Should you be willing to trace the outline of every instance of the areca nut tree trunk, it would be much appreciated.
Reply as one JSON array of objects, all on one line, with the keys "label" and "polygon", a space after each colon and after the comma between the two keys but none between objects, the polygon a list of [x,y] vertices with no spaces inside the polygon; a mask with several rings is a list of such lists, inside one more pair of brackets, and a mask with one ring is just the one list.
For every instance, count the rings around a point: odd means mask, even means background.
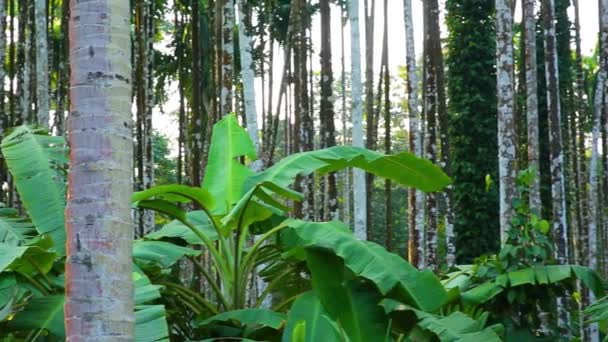
[{"label": "areca nut tree trunk", "polygon": [[71,148],[66,215],[67,244],[65,320],[67,341],[132,341],[134,337],[132,266],[132,250],[133,228],[130,204],[132,189],[132,163],[133,153],[131,103],[131,61],[130,14],[129,3],[122,0],[70,0],[70,57],[71,77],[70,96],[71,112],[68,125],[68,135]]},{"label": "areca nut tree trunk", "polygon": [[536,46],[536,19],[534,11],[535,7],[535,0],[524,0],[523,12],[524,16],[525,38],[525,68],[526,90],[526,108],[528,155],[528,168],[534,168],[536,176],[531,185],[529,199],[531,210],[540,216],[542,207],[540,191],[539,156],[539,128],[538,124],[539,120],[538,115],[538,78]]},{"label": "areca nut tree trunk", "polygon": [[512,26],[513,16],[510,0],[496,0],[496,28],[497,40],[496,51],[497,65],[498,135],[499,183],[500,227],[501,243],[505,242],[510,225],[510,221],[514,212],[511,202],[516,196],[516,150],[517,138],[515,132],[514,107],[514,83],[513,34]]},{"label": "areca nut tree trunk", "polygon": [[[419,156],[422,156],[422,139],[420,127],[420,115],[418,95],[418,83],[415,50],[411,0],[404,0],[404,18],[406,45],[406,56],[408,103],[409,119],[409,147],[411,152]],[[424,198],[422,192],[416,190],[412,188],[408,194],[408,227],[409,232],[408,251],[408,259],[411,264],[423,269],[425,260],[424,251],[423,225],[418,221],[419,212],[423,210],[423,202]]]},{"label": "areca nut tree trunk", "polygon": [[[600,45],[601,49],[600,54],[599,69],[596,82],[596,87],[594,97],[594,102],[592,128],[591,157],[589,171],[589,211],[588,252],[589,268],[598,269],[598,229],[600,221],[600,181],[598,173],[599,159],[599,147],[602,121],[601,118],[603,107],[603,101],[605,96],[608,60],[608,0],[601,0],[599,12],[600,14]],[[593,341],[599,341],[599,333],[597,323],[591,325],[590,338]],[[589,301],[593,303],[595,300],[591,291]]]},{"label": "areca nut tree trunk", "polygon": [[[351,47],[351,88],[352,134],[352,145],[358,147],[364,147],[363,136],[363,128],[362,123],[363,117],[362,113],[363,109],[363,104],[361,100],[362,93],[361,72],[360,28],[359,27],[359,0],[349,0],[348,14],[350,21]],[[366,219],[367,215],[366,204],[366,195],[365,175],[363,171],[359,170],[353,170],[354,226],[354,231],[356,236],[360,239],[367,239],[367,228]]]},{"label": "areca nut tree trunk", "polygon": [[49,103],[48,52],[47,29],[47,0],[36,0],[35,5],[36,37],[35,35],[36,53],[36,75],[37,79],[36,86],[37,110],[37,118],[40,125],[49,128]]}]

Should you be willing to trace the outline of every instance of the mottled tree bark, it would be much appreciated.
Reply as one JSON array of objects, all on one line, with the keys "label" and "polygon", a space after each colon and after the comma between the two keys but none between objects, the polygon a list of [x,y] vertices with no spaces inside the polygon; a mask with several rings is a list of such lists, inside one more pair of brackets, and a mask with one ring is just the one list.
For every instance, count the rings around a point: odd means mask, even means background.
[{"label": "mottled tree bark", "polygon": [[543,5],[543,14],[545,26],[545,70],[547,86],[547,100],[549,117],[551,176],[552,183],[551,190],[552,195],[553,221],[553,234],[556,245],[556,256],[558,263],[563,264],[568,261],[566,210],[565,200],[563,144],[561,130],[561,115],[557,55],[555,33],[554,8],[554,4],[553,0],[544,0]]},{"label": "mottled tree bark", "polygon": [[[365,106],[366,128],[366,140],[365,147],[374,151],[377,147],[377,140],[378,136],[376,128],[378,119],[374,109],[374,38],[375,6],[375,0],[364,0],[364,10],[365,16],[364,20],[365,34]],[[371,239],[371,234],[374,230],[373,224],[372,205],[374,190],[374,176],[368,172],[366,175],[366,191],[367,195],[366,200],[366,225],[368,228],[367,238]]]},{"label": "mottled tree bark", "polygon": [[[342,145],[349,145],[349,131],[347,127],[347,114],[346,85],[345,45],[345,32],[344,27],[348,19],[345,13],[344,6],[341,6],[341,88],[341,93],[342,111],[341,115],[342,125]],[[351,174],[350,169],[343,170],[343,201],[344,199],[342,220],[348,225],[350,225],[351,217]]]},{"label": "mottled tree bark", "polygon": [[71,150],[66,216],[67,243],[65,320],[67,341],[132,341],[134,337],[132,266],[131,252],[133,235],[130,202],[132,190],[132,161],[133,149],[131,133],[131,80],[129,18],[129,3],[119,0],[72,0],[70,21],[71,111],[68,128]]},{"label": "mottled tree bark", "polygon": [[[416,62],[413,27],[411,0],[404,0],[404,8],[406,47],[407,86],[408,94],[409,128],[409,147],[411,152],[421,157],[422,147],[422,142],[420,128],[420,114],[418,104],[418,84]],[[423,268],[425,259],[424,250],[423,226],[418,218],[420,216],[419,212],[423,210],[423,193],[411,188],[408,193],[408,224],[409,230],[408,253],[408,259],[411,264],[419,268]]]},{"label": "mottled tree bark", "polygon": [[[591,150],[591,157],[589,171],[589,217],[588,240],[588,255],[589,267],[596,270],[598,269],[598,231],[600,224],[601,209],[599,205],[601,185],[598,173],[599,171],[599,144],[602,121],[601,119],[605,97],[607,71],[608,65],[608,0],[602,0],[599,2],[600,24],[600,57],[594,99]],[[598,324],[595,324],[590,327],[590,339],[593,341],[599,341],[599,335]],[[588,298],[592,304],[595,300],[594,295],[591,291]]]},{"label": "mottled tree bark", "polygon": [[530,210],[540,216],[542,207],[540,191],[539,137],[538,114],[538,87],[537,80],[538,74],[537,65],[536,42],[536,27],[535,6],[536,0],[524,0],[523,12],[525,35],[525,72],[526,104],[527,138],[528,168],[533,168],[535,171],[535,178],[530,188],[529,199]]},{"label": "mottled tree bark", "polygon": [[[549,119],[550,168],[551,172],[551,186],[553,221],[552,232],[555,245],[555,257],[558,264],[566,264],[568,260],[568,245],[567,241],[568,231],[566,216],[566,206],[564,172],[564,164],[563,145],[561,127],[561,115],[559,81],[555,29],[555,9],[553,0],[543,0],[543,13],[545,44],[545,72],[547,88],[547,108]],[[564,329],[568,326],[568,318],[563,297],[558,297],[558,326]]]},{"label": "mottled tree bark", "polygon": [[[391,124],[392,118],[391,112],[390,89],[389,55],[388,34],[388,0],[385,0],[383,11],[383,41],[381,65],[382,84],[383,88],[384,122],[384,132],[385,130],[384,145],[385,153],[390,154],[392,150]],[[393,235],[392,188],[392,182],[387,179],[384,182],[385,206],[385,240],[384,244],[386,249],[390,252],[393,248]],[[381,100],[378,105],[381,106]]]},{"label": "mottled tree bark", "polygon": [[[324,148],[335,146],[336,144],[334,117],[333,72],[331,58],[332,58],[331,47],[331,13],[329,0],[320,0],[321,26],[321,49],[320,56],[321,66],[320,97],[321,147]],[[334,220],[339,218],[336,179],[336,173],[329,173],[324,179],[326,186],[327,197],[325,195],[326,209],[323,220]]]},{"label": "mottled tree bark", "polygon": [[222,11],[223,15],[222,22],[222,57],[221,61],[222,71],[222,76],[220,96],[220,115],[222,116],[232,112],[233,110],[233,77],[234,45],[233,41],[234,19],[234,0],[223,0]]},{"label": "mottled tree bark", "polygon": [[[423,80],[423,94],[424,110],[426,121],[425,158],[436,164],[438,158],[437,137],[438,101],[438,92],[437,75],[440,71],[436,50],[441,50],[439,20],[439,10],[437,0],[424,1],[423,8],[424,16],[424,38],[425,36],[423,58],[424,63]],[[435,193],[428,193],[426,196],[426,235],[425,239],[426,247],[425,255],[426,259],[425,266],[435,271],[439,267],[438,252],[437,254],[438,239],[437,197]]]},{"label": "mottled tree bark", "polygon": [[191,115],[189,132],[190,138],[190,158],[191,162],[190,169],[190,180],[192,185],[196,187],[200,187],[202,179],[202,158],[206,124],[203,121],[201,99],[201,74],[202,70],[201,65],[200,28],[200,7],[198,1],[193,1],[191,17],[192,33],[191,47],[192,51],[192,78]]},{"label": "mottled tree bark", "polygon": [[[352,136],[352,145],[356,147],[364,147],[363,137],[362,114],[362,106],[361,61],[360,40],[359,17],[359,0],[351,0],[349,3],[348,12],[350,21],[351,55],[351,104]],[[353,170],[354,214],[354,224],[355,236],[360,239],[366,239],[368,227],[366,221],[367,214],[366,201],[365,175],[363,171],[359,170]]]},{"label": "mottled tree bark", "polygon": [[579,157],[576,164],[577,186],[577,202],[579,218],[579,246],[578,250],[579,254],[579,261],[584,265],[586,261],[588,214],[588,202],[582,199],[587,198],[587,177],[585,157],[586,146],[584,125],[586,120],[587,102],[585,99],[586,94],[584,82],[582,59],[580,29],[580,20],[578,0],[573,1],[575,16],[575,46],[576,88],[578,103],[575,124],[577,152]]},{"label": "mottled tree bark", "polygon": [[47,0],[35,0],[35,24],[36,34],[35,38],[36,52],[36,76],[37,80],[36,85],[37,113],[38,123],[44,127],[49,127],[49,79],[48,75],[49,71],[48,64],[47,22]]},{"label": "mottled tree bark", "polygon": [[238,5],[239,24],[238,22],[241,65],[241,74],[243,81],[243,89],[244,97],[243,99],[248,133],[255,146],[256,151],[259,151],[258,125],[254,81],[255,81],[254,66],[252,56],[252,44],[248,34],[247,35],[245,24],[244,2],[239,0]]},{"label": "mottled tree bark", "polygon": [[30,35],[27,29],[29,21],[28,9],[29,5],[23,6],[24,5],[18,7],[19,11],[18,26],[17,49],[17,65],[19,69],[17,84],[17,88],[19,103],[19,108],[15,118],[15,124],[19,125],[26,123],[29,117],[29,113],[31,108],[30,89],[30,75],[31,61],[28,53],[30,50]]},{"label": "mottled tree bark", "polygon": [[517,195],[516,187],[517,167],[516,149],[517,139],[515,130],[514,109],[514,83],[513,36],[512,26],[513,16],[510,0],[496,0],[497,62],[498,129],[499,186],[500,190],[499,200],[500,210],[500,222],[501,244],[506,241],[507,235],[514,212],[512,201]]}]

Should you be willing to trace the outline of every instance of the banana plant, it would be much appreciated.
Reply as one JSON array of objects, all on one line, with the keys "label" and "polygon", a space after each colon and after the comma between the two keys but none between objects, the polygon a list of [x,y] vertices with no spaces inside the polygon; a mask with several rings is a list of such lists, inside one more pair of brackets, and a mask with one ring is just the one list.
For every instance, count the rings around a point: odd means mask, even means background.
[{"label": "banana plant", "polygon": [[[195,266],[213,290],[219,302],[212,310],[218,312],[245,308],[249,281],[262,252],[273,245],[280,233],[293,226],[295,221],[285,220],[290,209],[286,202],[303,200],[303,195],[290,188],[297,176],[304,176],[314,172],[327,173],[350,167],[356,167],[404,186],[414,187],[426,191],[438,191],[450,183],[450,179],[437,167],[427,161],[408,153],[389,155],[350,146],[342,146],[291,155],[262,172],[256,173],[240,162],[243,157],[252,162],[257,158],[254,146],[245,130],[239,125],[234,115],[228,115],[214,126],[205,176],[201,188],[178,185],[159,186],[134,194],[133,201],[138,208],[151,209],[170,216],[174,221],[145,239],[156,239],[182,237],[191,244],[203,245],[209,252],[214,272],[209,272],[195,261]],[[184,203],[198,210],[189,213],[183,209]],[[331,230],[344,230],[342,225],[334,223]],[[248,245],[252,235],[256,235],[255,243]]]},{"label": "banana plant", "polygon": [[[203,313],[195,324],[205,337],[235,337],[249,339],[315,341],[321,339],[328,341],[391,341],[412,332],[418,321],[433,320],[427,317],[409,319],[408,330],[396,331],[391,324],[390,312],[385,312],[379,304],[384,298],[394,300],[422,313],[437,313],[451,298],[437,277],[431,271],[419,271],[398,256],[390,253],[377,244],[356,239],[347,225],[337,221],[318,223],[288,218],[290,209],[289,202],[302,200],[304,196],[291,188],[298,176],[336,171],[349,167],[356,167],[404,186],[414,187],[426,191],[438,191],[450,183],[450,179],[437,167],[408,153],[389,156],[365,149],[343,146],[292,155],[278,162],[267,170],[256,173],[240,162],[244,159],[252,163],[256,158],[255,149],[248,135],[233,115],[228,115],[214,126],[205,178],[200,188],[177,185],[158,186],[133,195],[134,207],[154,210],[173,219],[158,231],[149,234],[135,244],[162,241],[204,247],[209,253],[212,269],[206,269],[195,257],[189,258],[213,291],[214,303],[198,298],[190,305],[196,313]],[[304,265],[311,276],[310,285],[279,302],[269,309],[262,306],[265,298],[271,291],[284,287],[293,279],[307,280],[297,276],[302,271],[297,265]],[[256,266],[263,263],[276,270],[268,279],[267,289],[251,302],[247,301],[248,288]],[[200,297],[181,285],[174,284],[180,291]],[[471,328],[461,334],[477,332]]]},{"label": "banana plant", "polygon": [[[10,341],[28,340],[63,341],[65,337],[63,318],[64,292],[65,229],[64,222],[67,155],[67,148],[64,137],[50,137],[44,130],[27,126],[20,126],[9,131],[0,146],[23,206],[26,210],[26,215],[21,216],[17,210],[0,205],[0,339]],[[133,276],[135,295],[136,341],[162,341],[169,337],[165,306],[155,303],[159,300],[164,287],[152,284],[140,268],[134,265]],[[186,255],[197,255],[200,251],[171,248],[167,254],[163,243],[153,241],[139,246],[134,252],[136,263],[154,262],[160,264],[168,264]]]}]

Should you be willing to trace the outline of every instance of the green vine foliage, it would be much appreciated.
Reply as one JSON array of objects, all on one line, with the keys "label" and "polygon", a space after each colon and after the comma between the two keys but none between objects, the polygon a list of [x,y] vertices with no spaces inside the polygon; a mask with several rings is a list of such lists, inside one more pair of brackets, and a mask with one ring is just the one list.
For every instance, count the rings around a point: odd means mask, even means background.
[{"label": "green vine foliage", "polygon": [[555,319],[549,319],[555,303],[554,298],[559,294],[573,289],[570,282],[549,282],[544,285],[532,284],[521,286],[513,286],[514,274],[523,274],[533,270],[541,269],[545,266],[555,264],[553,257],[553,246],[550,236],[550,222],[542,219],[532,212],[528,204],[529,190],[537,171],[527,168],[519,173],[517,183],[519,197],[512,202],[516,212],[511,221],[511,228],[499,254],[477,258],[472,270],[472,282],[480,283],[495,281],[506,275],[510,280],[512,284],[486,304],[485,308],[494,314],[494,318],[499,318],[508,329],[519,334],[531,334],[549,336],[557,333],[557,326],[553,326],[548,322],[555,322]]},{"label": "green vine foliage", "polygon": [[448,52],[446,57],[449,106],[449,136],[452,149],[451,159],[455,221],[456,245],[458,263],[468,263],[481,254],[496,252],[499,246],[498,231],[498,190],[496,185],[485,189],[485,178],[487,174],[492,179],[497,179],[497,143],[495,53],[495,33],[494,0],[447,0],[446,5],[447,11],[446,22],[449,32],[447,44]]},{"label": "green vine foliage", "polygon": [[551,259],[553,251],[553,247],[549,237],[550,224],[547,220],[543,220],[530,210],[527,199],[530,187],[534,179],[536,170],[528,169],[520,172],[517,182],[519,197],[513,200],[513,205],[516,211],[516,215],[511,219],[511,228],[508,234],[507,240],[500,253],[499,258],[505,266],[505,271],[513,271],[521,268],[542,265]]}]

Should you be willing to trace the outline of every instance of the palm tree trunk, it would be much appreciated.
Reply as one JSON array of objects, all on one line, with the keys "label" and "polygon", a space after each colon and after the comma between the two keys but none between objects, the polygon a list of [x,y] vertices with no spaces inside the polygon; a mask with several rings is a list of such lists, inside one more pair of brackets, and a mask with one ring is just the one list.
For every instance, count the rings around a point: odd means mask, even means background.
[{"label": "palm tree trunk", "polygon": [[[388,0],[384,0],[384,18],[383,22],[384,26],[382,56],[381,68],[383,69],[384,85],[384,125],[385,135],[384,148],[386,154],[390,154],[392,150],[391,123],[392,117],[391,113],[390,90],[389,54],[388,51],[389,47],[388,42]],[[393,248],[393,229],[392,225],[393,221],[392,202],[392,185],[390,180],[385,180],[385,229],[386,233],[385,238],[385,248],[390,252]]]},{"label": "palm tree trunk", "polygon": [[[440,43],[439,20],[439,10],[437,0],[424,1],[423,7],[424,17],[424,37],[425,35],[423,58],[424,63],[423,80],[423,88],[424,110],[426,122],[425,157],[435,164],[437,161],[437,120],[438,104],[437,73],[439,72],[434,50],[441,49]],[[438,241],[437,204],[436,194],[429,192],[426,196],[426,238],[425,236],[426,250],[425,254],[426,258],[425,264],[429,269],[436,270],[439,266],[439,262],[437,253]]]},{"label": "palm tree trunk", "polygon": [[[342,113],[342,145],[349,145],[348,136],[349,138],[349,132],[347,126],[347,114],[346,85],[345,45],[345,33],[344,27],[348,19],[343,5],[341,5],[341,87]],[[350,225],[351,217],[351,173],[349,168],[343,171],[343,198],[344,199],[342,220],[348,225]]]},{"label": "palm tree trunk", "polygon": [[[422,142],[420,128],[420,114],[418,105],[418,85],[414,39],[411,0],[404,0],[404,8],[406,47],[406,57],[407,79],[409,122],[409,147],[411,152],[419,156],[421,155]],[[408,195],[408,227],[409,231],[408,254],[408,259],[411,264],[419,268],[423,268],[425,259],[424,252],[423,226],[419,219],[419,212],[423,210],[423,193],[410,188]]]},{"label": "palm tree trunk", "polygon": [[241,73],[243,81],[244,104],[246,116],[247,130],[251,139],[254,143],[255,148],[259,153],[258,125],[254,83],[255,79],[253,59],[252,58],[252,45],[251,40],[247,34],[245,24],[244,1],[239,0],[238,5],[238,15],[239,21],[238,25],[239,33],[239,39],[241,63]]},{"label": "palm tree trunk", "polygon": [[500,210],[499,214],[500,220],[500,235],[501,243],[505,243],[514,212],[512,201],[516,196],[517,159],[516,154],[517,138],[515,130],[514,109],[514,84],[513,33],[512,29],[513,15],[510,0],[496,0],[497,60],[498,127],[499,187],[500,191],[499,200]]},{"label": "palm tree trunk", "polygon": [[529,201],[530,209],[540,217],[542,206],[540,190],[539,137],[538,114],[538,94],[537,76],[536,33],[535,0],[524,0],[523,9],[525,36],[526,102],[527,134],[527,138],[528,168],[533,168],[536,175],[530,189],[529,196]]},{"label": "palm tree trunk", "polygon": [[[553,227],[552,231],[556,247],[555,256],[558,264],[566,264],[568,260],[568,245],[567,241],[568,231],[566,216],[566,206],[564,172],[564,163],[563,146],[561,130],[561,115],[559,81],[555,29],[555,9],[553,0],[543,0],[543,15],[545,30],[545,70],[547,89],[547,106],[549,118],[550,169],[551,173],[551,186],[553,221]],[[563,297],[558,297],[558,326],[564,328],[568,326],[568,318]]]},{"label": "palm tree trunk", "polygon": [[47,0],[35,0],[35,5],[36,37],[36,73],[37,81],[36,85],[37,111],[38,123],[44,127],[49,127],[49,82],[48,75],[49,71],[48,64],[47,21]]},{"label": "palm tree trunk", "polygon": [[[603,106],[605,97],[606,82],[608,63],[608,0],[601,0],[599,8],[600,18],[600,49],[599,65],[594,98],[591,151],[591,157],[589,171],[589,217],[588,240],[588,253],[589,267],[596,270],[598,269],[598,229],[600,225],[600,211],[599,202],[601,189],[601,185],[598,173],[599,167],[599,144],[602,121]],[[597,324],[590,326],[590,339],[594,341],[599,341],[599,332]],[[590,291],[589,300],[592,304],[595,300],[594,295]]]},{"label": "palm tree trunk", "polygon": [[[373,90],[374,84],[374,36],[375,0],[368,0],[364,0],[365,26],[365,104],[366,126],[366,146],[368,149],[375,150],[377,146],[376,117],[374,110],[374,94]],[[367,239],[370,239],[373,228],[372,203],[374,191],[374,176],[368,172],[366,175],[366,213]],[[371,1],[371,7],[369,2]]]},{"label": "palm tree trunk", "polygon": [[576,89],[578,101],[577,112],[577,116],[575,124],[577,152],[578,156],[576,165],[577,183],[577,203],[579,216],[578,220],[580,229],[579,234],[580,243],[579,248],[579,261],[585,265],[587,247],[588,203],[583,199],[587,197],[586,191],[587,177],[585,158],[584,159],[586,149],[585,146],[584,130],[585,118],[587,110],[587,102],[585,98],[586,94],[584,80],[582,61],[580,29],[580,20],[578,0],[573,1],[575,16],[575,43]]},{"label": "palm tree trunk", "polygon": [[559,82],[555,33],[554,8],[554,4],[553,0],[544,0],[543,14],[545,25],[545,59],[547,90],[547,98],[549,117],[551,173],[552,183],[551,190],[553,202],[552,204],[553,212],[553,232],[556,244],[556,257],[559,264],[564,264],[568,261],[567,238],[567,231],[565,197],[564,176],[563,172],[564,166],[563,146],[561,130],[561,116]]},{"label": "palm tree trunk", "polygon": [[[348,10],[350,22],[351,48],[351,93],[352,145],[356,147],[364,147],[363,137],[362,114],[362,103],[361,98],[362,94],[361,73],[360,29],[359,28],[359,0],[350,0]],[[367,215],[366,200],[365,175],[363,171],[359,170],[354,170],[353,184],[354,192],[354,229],[356,237],[360,239],[366,239],[368,231],[366,220]]]},{"label": "palm tree trunk", "polygon": [[30,87],[30,76],[31,62],[30,55],[31,36],[28,29],[30,21],[29,18],[29,8],[30,4],[19,6],[19,14],[18,55],[17,65],[19,65],[20,69],[18,88],[20,104],[20,110],[18,116],[18,124],[22,124],[28,121],[31,108]]},{"label": "palm tree trunk", "polygon": [[201,76],[202,70],[201,65],[200,30],[200,7],[198,1],[193,1],[192,4],[191,22],[192,28],[192,84],[190,132],[191,140],[191,151],[190,155],[191,163],[191,182],[193,186],[198,187],[201,185],[202,175],[202,160],[205,132],[201,108]]},{"label": "palm tree trunk", "polygon": [[71,1],[70,45],[71,85],[71,115],[69,119],[69,132],[71,151],[66,216],[67,243],[65,320],[67,341],[132,341],[134,337],[132,266],[131,252],[133,235],[130,202],[132,190],[132,159],[133,149],[131,133],[131,81],[129,18],[129,3],[119,0],[93,0],[89,1]]},{"label": "palm tree trunk", "polygon": [[232,100],[233,102],[233,72],[234,50],[233,38],[234,20],[234,5],[233,0],[224,0],[222,8],[223,17],[222,24],[222,57],[221,61],[222,65],[222,79],[220,97],[220,104],[221,108],[220,113],[221,116],[225,115],[233,111]]},{"label": "palm tree trunk", "polygon": [[[320,57],[321,61],[320,102],[321,134],[322,148],[332,147],[336,145],[334,117],[333,81],[333,77],[331,45],[331,13],[329,0],[320,0],[321,26],[321,48]],[[339,218],[336,179],[336,173],[330,173],[324,179],[326,186],[327,195],[324,200],[327,208],[323,220],[335,220]]]}]

